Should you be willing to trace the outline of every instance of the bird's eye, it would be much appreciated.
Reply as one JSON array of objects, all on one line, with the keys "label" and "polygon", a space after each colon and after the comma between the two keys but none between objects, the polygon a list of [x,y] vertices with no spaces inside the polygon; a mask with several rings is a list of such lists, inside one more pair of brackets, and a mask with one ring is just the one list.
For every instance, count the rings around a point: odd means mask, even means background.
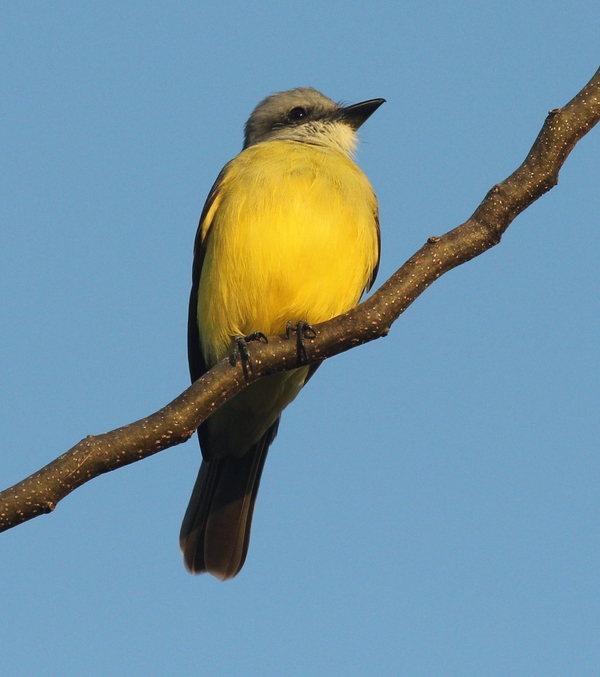
[{"label": "bird's eye", "polygon": [[302,107],[294,107],[288,114],[288,120],[291,122],[297,122],[302,120],[306,117],[307,113],[306,109]]}]

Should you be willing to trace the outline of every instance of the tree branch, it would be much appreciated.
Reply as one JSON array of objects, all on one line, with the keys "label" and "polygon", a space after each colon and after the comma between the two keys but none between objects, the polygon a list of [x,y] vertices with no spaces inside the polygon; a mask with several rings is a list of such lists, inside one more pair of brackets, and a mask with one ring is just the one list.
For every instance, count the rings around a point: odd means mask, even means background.
[{"label": "tree branch", "polygon": [[[500,242],[501,237],[514,218],[557,183],[559,171],[576,143],[600,120],[600,68],[587,85],[563,108],[550,111],[534,144],[522,165],[506,179],[492,188],[471,217],[463,224],[441,237],[433,237],[366,301],[348,313],[316,326],[317,337],[306,342],[308,362],[317,362],[387,334],[392,324],[424,290],[444,273],[472,259]],[[245,376],[241,366],[234,366],[225,359],[161,410],[139,421],[99,436],[89,436],[42,469],[0,494],[0,531],[6,530],[41,514],[51,512],[59,501],[78,487],[97,476],[142,459],[187,440],[204,420],[229,398],[259,378],[299,366],[296,343],[283,337],[271,337],[268,344],[255,343],[250,346],[252,370]]]}]

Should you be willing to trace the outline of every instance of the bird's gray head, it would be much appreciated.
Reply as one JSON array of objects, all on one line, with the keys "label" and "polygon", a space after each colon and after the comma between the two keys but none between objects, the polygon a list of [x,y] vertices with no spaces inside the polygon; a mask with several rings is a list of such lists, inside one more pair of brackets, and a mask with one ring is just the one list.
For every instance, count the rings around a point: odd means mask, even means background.
[{"label": "bird's gray head", "polygon": [[344,107],[312,88],[297,88],[291,90],[272,94],[259,103],[250,116],[245,126],[244,148],[265,141],[288,140],[330,147],[334,148],[348,155],[352,155],[357,142],[356,131],[379,106],[384,103],[384,99],[375,99]]}]

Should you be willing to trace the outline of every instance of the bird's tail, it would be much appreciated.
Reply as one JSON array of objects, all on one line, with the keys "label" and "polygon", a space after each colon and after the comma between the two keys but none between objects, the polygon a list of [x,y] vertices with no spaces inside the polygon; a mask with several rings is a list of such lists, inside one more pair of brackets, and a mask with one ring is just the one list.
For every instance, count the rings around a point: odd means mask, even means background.
[{"label": "bird's tail", "polygon": [[278,424],[277,420],[260,440],[239,458],[228,457],[203,460],[182,525],[180,535],[180,545],[186,568],[193,574],[208,572],[222,580],[232,578],[238,574],[245,562],[249,544],[252,517],[261,476],[269,447],[275,436]]}]

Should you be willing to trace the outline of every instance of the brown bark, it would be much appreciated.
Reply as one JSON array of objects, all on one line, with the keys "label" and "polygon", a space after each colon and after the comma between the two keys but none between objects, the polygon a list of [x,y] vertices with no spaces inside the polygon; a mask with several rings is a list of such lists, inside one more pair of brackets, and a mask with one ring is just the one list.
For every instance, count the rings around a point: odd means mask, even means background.
[{"label": "brown bark", "polygon": [[[522,165],[506,179],[492,188],[471,217],[463,224],[442,236],[433,236],[369,299],[353,310],[328,322],[315,326],[317,337],[306,341],[307,361],[317,362],[387,334],[393,322],[427,287],[444,273],[482,253],[500,242],[501,237],[515,217],[556,184],[561,167],[576,144],[600,119],[600,68],[587,85],[563,108],[550,111],[534,144]],[[224,402],[248,384],[263,376],[297,366],[299,358],[296,342],[282,337],[271,337],[268,344],[252,343],[250,347],[252,369],[245,375],[241,365],[234,366],[226,359],[197,381],[171,403],[152,415],[126,426],[98,436],[89,436],[42,469],[0,494],[0,532],[41,514],[51,512],[62,498],[84,483],[99,475],[144,458],[188,439],[203,420]]]}]

